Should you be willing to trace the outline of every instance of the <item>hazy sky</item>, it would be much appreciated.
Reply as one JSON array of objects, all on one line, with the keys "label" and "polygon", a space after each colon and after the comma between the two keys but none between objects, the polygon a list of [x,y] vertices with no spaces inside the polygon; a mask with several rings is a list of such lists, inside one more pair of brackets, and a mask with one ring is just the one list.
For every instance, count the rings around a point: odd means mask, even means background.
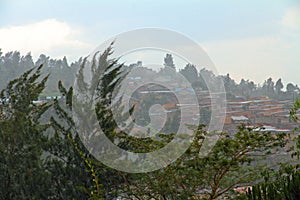
[{"label": "hazy sky", "polygon": [[44,53],[55,58],[62,58],[65,54],[70,61],[75,60],[90,53],[105,40],[117,34],[134,29],[148,27],[165,28],[180,32],[199,43],[207,52],[216,65],[218,71],[222,74],[229,73],[238,83],[242,77],[261,83],[269,77],[274,79],[283,78],[283,83],[292,82],[300,85],[300,0],[220,0],[170,1],[140,0],[116,1],[112,0],[102,1],[98,0],[93,1],[59,0],[46,1],[40,0],[0,0],[0,47],[3,52],[19,50],[24,54],[30,51],[35,58]]}]

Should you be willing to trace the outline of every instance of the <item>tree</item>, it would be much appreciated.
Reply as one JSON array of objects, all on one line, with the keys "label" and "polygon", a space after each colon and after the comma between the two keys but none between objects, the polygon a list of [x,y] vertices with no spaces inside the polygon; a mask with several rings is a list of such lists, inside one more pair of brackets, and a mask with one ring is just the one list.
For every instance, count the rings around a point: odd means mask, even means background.
[{"label": "tree", "polygon": [[28,53],[25,55],[20,55],[21,52],[15,51],[13,52],[9,52],[3,55],[1,51],[0,58],[0,90],[4,89],[9,82],[9,81],[14,79],[20,76],[26,71],[30,69],[35,65],[38,66],[43,64],[42,73],[49,74],[48,80],[46,84],[46,88],[43,90],[43,94],[40,96],[54,96],[60,94],[57,88],[57,84],[60,79],[68,89],[73,83],[75,79],[75,75],[82,61],[82,59],[72,63],[70,68],[68,64],[66,57],[59,59],[51,59],[50,57],[43,54],[40,55],[36,62],[34,62],[30,53]]},{"label": "tree", "polygon": [[184,69],[180,70],[180,73],[191,83],[193,83],[197,81],[198,79],[198,72],[195,66],[191,64],[187,64]]},{"label": "tree", "polygon": [[[10,82],[6,88],[1,92],[0,99],[0,179],[0,199],[74,199],[72,198],[86,199],[90,196],[90,192],[94,191],[93,184],[93,176],[89,176],[90,173],[95,174],[94,169],[87,158],[89,154],[85,149],[78,135],[71,135],[70,129],[65,129],[57,123],[57,120],[63,122],[70,122],[67,114],[62,108],[63,103],[58,100],[54,100],[54,104],[35,102],[45,87],[48,76],[41,80],[42,68],[41,66],[35,69],[28,70],[21,77]],[[61,101],[67,100],[67,106],[72,98],[72,88],[67,92],[60,82],[59,87],[64,97]],[[53,116],[51,122],[48,121],[49,114]],[[102,175],[107,171],[102,169]],[[45,121],[45,125],[41,121]]]},{"label": "tree", "polygon": [[[297,99],[294,103],[294,104],[291,110],[290,111],[290,117],[294,122],[298,122],[299,120],[298,116],[297,115],[298,110],[300,110],[300,99]],[[296,148],[297,150],[293,152],[292,156],[294,157],[296,156],[299,160],[300,156],[300,136],[298,135],[299,136],[295,139],[296,143]],[[299,131],[300,129],[299,129],[300,127],[299,127],[295,129],[295,131]]]},{"label": "tree", "polygon": [[173,69],[175,69],[175,65],[173,60],[173,56],[170,54],[166,54],[166,57],[164,59],[164,65],[165,67],[169,67]]},{"label": "tree", "polygon": [[43,149],[47,139],[43,132],[48,126],[40,123],[41,116],[50,106],[46,104],[39,105],[34,103],[45,86],[47,76],[40,81],[38,81],[41,75],[41,66],[37,68],[29,70],[23,74],[20,78],[10,81],[6,89],[2,90],[0,97],[0,175],[1,179],[0,186],[0,199],[44,199],[48,197],[48,190],[50,182],[50,178],[49,174],[45,169],[42,162]]},{"label": "tree", "polygon": [[200,156],[203,146],[203,142],[205,138],[209,137],[209,133],[203,130],[203,126],[199,126],[195,131],[195,137],[192,144],[185,154],[165,168],[160,170],[145,174],[139,174],[129,175],[126,181],[127,187],[123,187],[125,197],[129,198],[146,199],[217,199],[224,198],[234,188],[241,185],[247,185],[259,181],[259,172],[266,167],[262,160],[266,159],[268,152],[275,153],[275,148],[285,144],[284,134],[280,134],[276,136],[266,132],[258,132],[243,126],[240,127],[238,132],[233,136],[223,133],[209,154],[203,157]]},{"label": "tree", "polygon": [[253,81],[252,81],[241,79],[240,84],[238,86],[240,94],[248,98],[250,98],[252,94],[256,88],[256,87]]},{"label": "tree", "polygon": [[296,85],[295,87],[292,83],[288,83],[286,87],[287,92],[289,93],[293,93],[294,91],[295,89],[296,91]]},{"label": "tree", "polygon": [[166,54],[166,57],[164,59],[164,67],[160,69],[159,74],[166,78],[171,79],[176,71],[174,70],[176,70],[175,65],[173,60],[173,56],[170,54]]},{"label": "tree", "polygon": [[[259,180],[257,174],[266,165],[257,158],[266,159],[268,155],[276,152],[276,148],[284,146],[286,141],[285,134],[280,134],[274,135],[268,132],[259,131],[244,126],[240,126],[238,132],[232,135],[223,132],[216,144],[208,155],[200,156],[204,139],[211,137],[209,133],[204,130],[202,125],[198,127],[191,127],[195,132],[195,138],[187,152],[167,167],[150,173],[132,174],[121,172],[119,174],[123,181],[117,186],[119,195],[124,198],[151,199],[193,199],[205,197],[209,199],[216,199],[222,197],[235,187],[239,185],[248,184]],[[85,91],[98,91],[96,111],[99,122],[105,133],[112,142],[119,141],[116,145],[123,149],[135,152],[146,152],[153,151],[162,147],[172,140],[173,135],[160,135],[161,140],[152,140],[151,138],[141,139],[132,137],[116,130],[117,126],[113,120],[113,117],[110,108],[116,105],[111,105],[113,96],[111,92],[114,88],[118,88],[119,80],[122,80],[123,69],[121,65],[118,65],[116,60],[106,60],[100,56],[100,65],[96,65],[92,68],[95,73],[92,78],[92,82],[89,87],[83,81],[79,81],[81,88]],[[91,158],[91,162],[98,166],[97,162]],[[201,197],[196,195],[198,191],[202,191]],[[99,166],[98,173],[104,168]],[[94,85],[99,85],[98,90]],[[96,80],[100,78],[100,82]]]},{"label": "tree", "polygon": [[262,88],[265,94],[266,95],[270,97],[273,97],[274,93],[274,83],[271,77],[267,79],[264,83]]},{"label": "tree", "polygon": [[[101,195],[105,195],[100,185],[97,173],[94,165],[91,161],[92,156],[87,150],[81,140],[74,126],[74,122],[70,114],[72,107],[73,88],[66,90],[60,81],[59,83],[59,87],[61,94],[64,98],[60,101],[55,98],[53,106],[56,114],[51,116],[51,127],[54,129],[55,133],[48,144],[47,149],[50,155],[46,159],[45,165],[55,181],[52,183],[51,188],[53,198],[58,199],[71,199],[75,198],[82,199],[88,199],[92,197],[95,199],[103,199]],[[105,173],[105,169],[100,171]]]},{"label": "tree", "polygon": [[203,90],[207,90],[208,89],[208,85],[209,83],[213,83],[215,78],[216,78],[213,72],[209,70],[205,69],[207,68],[202,68],[199,73],[197,82],[195,82],[193,83],[193,87],[199,87]]},{"label": "tree", "polygon": [[234,90],[236,85],[234,80],[232,79],[231,78],[229,74],[229,72],[227,75],[223,77],[224,86],[226,91],[227,92],[228,92],[232,93]]},{"label": "tree", "polygon": [[[148,173],[131,174],[115,170],[108,167],[96,160],[85,146],[85,136],[89,136],[92,142],[99,137],[93,130],[83,137],[79,137],[80,128],[75,128],[75,123],[71,115],[77,112],[77,116],[81,115],[83,124],[88,127],[90,121],[100,125],[106,135],[114,144],[123,149],[133,152],[152,152],[165,146],[174,139],[174,134],[158,133],[156,138],[135,138],[123,131],[119,131],[113,115],[117,115],[124,119],[128,118],[132,113],[134,106],[125,112],[120,100],[113,104],[114,92],[118,91],[121,82],[130,68],[118,63],[118,59],[110,59],[112,48],[111,46],[98,57],[96,53],[91,61],[83,60],[77,76],[76,89],[91,97],[82,101],[74,95],[73,88],[66,89],[60,80],[58,86],[62,99],[56,99],[48,104],[38,104],[34,103],[44,89],[47,78],[41,78],[41,67],[28,71],[18,79],[10,82],[6,89],[2,91],[0,98],[0,179],[0,199],[114,199],[118,198],[137,199],[215,199],[222,198],[230,194],[232,189],[237,186],[257,183],[260,179],[258,171],[265,169],[264,162],[269,155],[275,154],[277,149],[285,145],[285,134],[273,134],[241,125],[235,134],[221,133],[219,138],[215,145],[206,155],[202,154],[205,140],[215,139],[214,134],[206,131],[203,125],[193,126],[187,126],[195,132],[191,145],[181,157],[171,163],[167,167]],[[90,84],[86,84],[83,74],[85,64],[91,64],[91,70],[92,80]],[[207,80],[213,82],[216,77],[209,70],[202,70]],[[46,113],[52,117],[45,125],[40,122],[41,116]],[[88,110],[96,113],[96,121],[89,112],[85,113],[79,110]],[[95,110],[91,110],[92,101],[95,101]],[[50,63],[57,63],[63,65],[63,61],[57,62],[53,59]],[[204,117],[210,115],[208,111],[202,113]],[[116,108],[114,114],[112,108]]]},{"label": "tree", "polygon": [[[7,53],[3,56],[1,56],[1,61],[2,61],[0,66],[2,69],[2,73],[1,74],[2,76],[0,80],[1,85],[1,89],[4,89],[5,87],[9,82],[11,80],[16,78],[22,74],[22,73],[18,72],[21,71],[20,64],[20,53],[17,51],[13,51],[15,52],[9,52]],[[5,73],[5,77],[4,75]]]},{"label": "tree", "polygon": [[[210,193],[208,191],[209,199],[215,199],[225,194],[237,186],[251,183],[256,181],[259,179],[256,175],[262,168],[266,167],[264,163],[255,159],[258,159],[252,156],[255,155],[264,159],[267,157],[268,151],[274,152],[274,147],[279,146],[283,146],[285,143],[284,134],[274,136],[270,133],[264,133],[253,131],[252,129],[248,129],[241,125],[238,132],[234,136],[230,137],[225,133],[217,143],[210,154],[205,158],[202,166],[205,171],[202,178],[210,188]],[[255,165],[251,164],[253,162],[257,163]]]},{"label": "tree", "polygon": [[275,87],[277,94],[280,94],[282,89],[284,88],[282,87],[284,87],[282,82],[281,79],[282,78],[278,79],[275,85]]},{"label": "tree", "polygon": [[[268,169],[264,170],[261,174],[263,180],[261,183],[253,185],[252,188],[247,190],[246,194],[240,196],[235,199],[244,200],[254,200],[258,199],[265,200],[296,200],[300,199],[300,166],[298,163],[300,155],[300,135],[295,140],[295,147],[291,154],[292,158],[296,157],[296,163],[282,163],[279,168],[272,169]],[[292,109],[291,108],[290,116],[296,123],[298,120],[296,113],[300,108],[300,101],[296,100]],[[298,129],[294,130],[297,131]]]},{"label": "tree", "polygon": [[259,199],[264,200],[296,200],[300,199],[300,173],[299,168],[296,169],[291,166],[280,167],[282,168],[278,172],[272,173],[268,171],[263,173],[264,179],[262,183],[253,186],[252,189],[248,189],[247,193],[238,199],[253,200]]},{"label": "tree", "polygon": [[[109,59],[113,48],[110,46],[97,58],[98,52],[94,55],[91,62],[87,61],[87,58],[84,59],[80,67],[77,77],[76,88],[78,92],[86,93],[88,97],[84,102],[74,94],[72,87],[67,91],[60,81],[59,86],[60,91],[65,98],[65,106],[60,104],[56,99],[55,104],[55,109],[59,118],[52,118],[52,123],[54,128],[57,132],[59,137],[72,146],[69,150],[58,146],[58,151],[62,155],[67,154],[62,161],[64,167],[66,165],[69,169],[82,175],[80,178],[74,179],[67,178],[69,185],[78,185],[80,190],[84,191],[83,195],[77,190],[70,191],[76,196],[71,196],[82,199],[113,199],[118,197],[120,188],[124,182],[126,175],[120,176],[120,172],[110,168],[101,163],[94,158],[84,144],[84,142],[88,142],[87,137],[92,141],[97,141],[98,135],[89,131],[88,127],[94,122],[102,128],[109,139],[113,142],[116,137],[120,135],[120,145],[122,145],[122,138],[124,134],[115,135],[116,127],[116,123],[113,119],[113,114],[108,106],[111,104],[114,90],[118,85],[123,76],[121,76],[123,65],[117,63],[118,59]],[[88,131],[88,135],[86,135],[82,132],[80,136],[78,132],[83,130],[75,127],[73,119],[70,114],[72,110],[78,118],[83,120]],[[91,64],[91,69],[92,79],[90,84],[85,83],[83,71],[87,64]],[[98,100],[95,104],[95,110],[92,110],[92,104],[94,100]],[[97,117],[96,121],[90,113],[96,112]],[[64,198],[65,199],[70,199],[70,194]],[[130,144],[124,142],[123,147]],[[67,182],[63,178],[60,182]],[[89,111],[91,112],[83,112],[81,110]],[[70,172],[65,173],[69,174]]]}]

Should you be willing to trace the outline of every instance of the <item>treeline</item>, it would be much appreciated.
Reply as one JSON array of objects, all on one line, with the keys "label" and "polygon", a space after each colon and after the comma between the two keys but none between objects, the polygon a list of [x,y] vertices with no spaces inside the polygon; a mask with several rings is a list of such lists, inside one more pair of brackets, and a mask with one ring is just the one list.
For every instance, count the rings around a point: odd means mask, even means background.
[{"label": "treeline", "polygon": [[237,97],[241,97],[246,98],[261,96],[267,96],[270,98],[281,100],[295,99],[299,96],[300,90],[298,86],[292,83],[288,83],[285,87],[280,77],[275,83],[271,77],[264,81],[265,82],[261,85],[249,80],[241,79],[239,83],[230,77],[230,74],[217,76],[217,77],[210,71],[204,68],[202,68],[199,73],[194,65],[188,64],[180,72],[191,82],[193,87],[199,87],[203,89],[207,89],[205,82],[202,77],[206,77],[209,79],[220,78],[223,80],[226,93],[228,99],[233,99]]},{"label": "treeline", "polygon": [[80,64],[82,61],[81,57],[78,61],[69,64],[66,58],[60,59],[53,59],[48,56],[41,54],[35,62],[29,52],[27,55],[21,55],[19,51],[10,52],[3,54],[0,48],[0,89],[4,89],[9,82],[10,81],[22,75],[25,71],[29,70],[33,66],[38,66],[43,64],[42,72],[44,75],[49,74],[50,75],[46,84],[46,88],[41,95],[48,96],[55,96],[59,94],[57,87],[57,82],[60,80],[68,87],[72,86],[75,79],[75,76],[79,68]]},{"label": "treeline", "polygon": [[[184,67],[176,65],[171,54],[167,54],[163,61],[164,61],[164,66],[175,69],[181,67],[180,73],[191,83],[194,88],[199,88],[203,90],[207,90],[207,85],[202,77],[206,77],[209,81],[220,77],[223,80],[228,99],[236,98],[237,96],[246,98],[258,96],[268,96],[268,97],[280,100],[295,99],[299,96],[299,89],[298,85],[291,83],[283,84],[282,79],[274,80],[271,77],[264,81],[262,85],[246,79],[242,79],[238,82],[231,78],[230,74],[217,76],[211,71],[204,68],[199,71],[194,65],[188,64]],[[57,87],[57,83],[60,79],[66,87],[72,86],[74,82],[76,74],[82,61],[82,57],[76,61],[69,64],[66,58],[60,59],[53,59],[48,56],[41,54],[35,62],[29,52],[27,55],[21,55],[19,51],[10,52],[3,54],[0,49],[0,89],[3,89],[8,83],[11,80],[18,77],[33,66],[38,66],[43,63],[43,74],[50,74],[44,91],[42,95],[45,96],[55,96],[59,94]],[[162,75],[164,74],[169,75],[167,68],[163,68],[158,72]],[[141,65],[141,61],[136,64],[132,64],[128,66],[136,66]]]},{"label": "treeline", "polygon": [[[28,70],[18,78],[10,81],[0,94],[1,103],[0,112],[0,199],[129,199],[227,199],[239,198],[246,199],[267,199],[262,194],[272,194],[268,191],[264,192],[263,178],[267,177],[266,172],[273,175],[279,164],[274,162],[274,166],[266,166],[263,161],[272,156],[284,148],[287,142],[287,135],[283,133],[275,134],[260,131],[241,125],[235,134],[221,133],[217,143],[207,155],[202,155],[204,140],[210,138],[211,134],[205,131],[202,125],[189,127],[194,133],[194,138],[190,146],[182,156],[164,168],[149,173],[129,173],[118,171],[106,166],[94,158],[86,148],[78,131],[74,126],[74,122],[71,113],[80,99],[74,99],[72,86],[68,90],[60,81],[57,87],[63,98],[54,100],[41,105],[32,103],[44,90],[49,77],[42,75],[43,66],[40,67]],[[97,102],[95,108],[97,119],[106,136],[117,146],[128,151],[142,153],[151,152],[163,147],[175,138],[174,134],[158,134],[156,138],[149,138],[141,139],[132,137],[117,129],[117,125],[113,118],[111,107],[113,89],[118,87],[117,79],[122,78],[123,65],[115,59],[108,58],[112,50],[110,46],[94,63],[92,83],[88,86],[82,77],[84,65],[80,66],[77,83],[80,90],[86,92],[90,91],[96,95]],[[235,187],[254,185],[263,182],[251,194],[245,195],[235,192]],[[291,170],[284,173],[299,174],[299,165],[286,163]],[[91,105],[88,98],[77,111],[90,109]],[[53,112],[47,121],[41,122],[41,118],[50,108]],[[297,196],[299,192],[290,187],[283,191]],[[89,134],[87,138],[91,141],[97,141],[99,134]],[[293,156],[299,156],[299,139],[296,148],[291,150]],[[299,102],[291,112],[296,121],[296,112],[300,107]],[[277,180],[275,175],[268,179],[269,185]],[[81,116],[86,120],[90,120],[91,114]],[[282,199],[297,199],[290,196],[285,198],[283,193]],[[126,158],[123,164],[126,166]]]}]

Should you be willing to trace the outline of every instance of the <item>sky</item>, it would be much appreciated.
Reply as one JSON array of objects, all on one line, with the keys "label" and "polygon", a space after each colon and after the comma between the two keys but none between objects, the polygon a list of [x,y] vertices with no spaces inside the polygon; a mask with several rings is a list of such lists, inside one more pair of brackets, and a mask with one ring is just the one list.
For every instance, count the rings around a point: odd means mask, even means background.
[{"label": "sky", "polygon": [[185,35],[195,41],[204,49],[215,64],[219,74],[228,74],[238,82],[242,78],[252,80],[260,84],[271,76],[275,81],[281,77],[284,84],[291,82],[300,85],[300,0],[294,0],[205,0],[166,1],[146,0],[109,0],[105,1],[95,0],[78,1],[74,0],[54,0],[50,1],[36,0],[0,0],[0,48],[5,52],[18,50],[23,54],[30,52],[35,59],[42,53],[54,58],[62,58],[66,56],[69,61],[74,61],[93,52],[96,47],[106,40],[120,33],[140,28],[151,27],[167,29],[175,31]]}]

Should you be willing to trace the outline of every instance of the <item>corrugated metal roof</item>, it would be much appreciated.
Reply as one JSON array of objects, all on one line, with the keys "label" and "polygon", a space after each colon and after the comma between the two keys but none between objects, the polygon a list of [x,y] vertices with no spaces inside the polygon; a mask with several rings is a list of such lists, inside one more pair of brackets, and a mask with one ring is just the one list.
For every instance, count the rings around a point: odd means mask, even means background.
[{"label": "corrugated metal roof", "polygon": [[247,117],[243,116],[231,116],[231,119],[235,121],[244,121],[249,120]]}]

